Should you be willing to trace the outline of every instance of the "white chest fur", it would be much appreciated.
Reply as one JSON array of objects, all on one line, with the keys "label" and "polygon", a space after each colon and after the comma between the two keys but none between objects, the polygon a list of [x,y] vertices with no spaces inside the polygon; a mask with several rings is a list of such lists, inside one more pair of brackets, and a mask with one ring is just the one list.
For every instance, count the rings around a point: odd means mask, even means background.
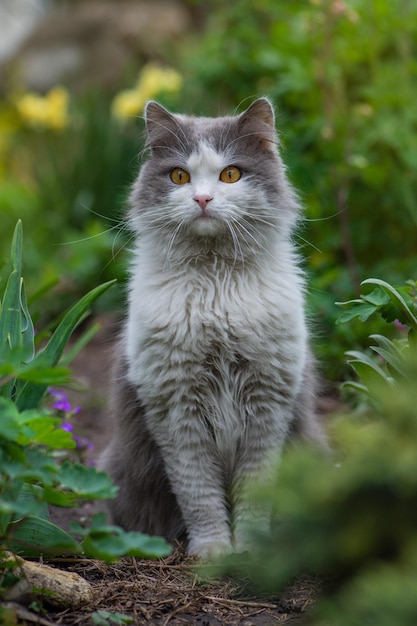
[{"label": "white chest fur", "polygon": [[197,406],[202,420],[211,425],[218,447],[230,453],[245,430],[245,415],[255,411],[248,398],[248,389],[254,386],[265,387],[271,403],[284,394],[294,398],[298,391],[305,362],[306,332],[303,316],[303,301],[300,277],[292,258],[282,250],[275,263],[259,267],[235,267],[228,261],[213,257],[207,265],[199,263],[180,270],[176,268],[157,271],[151,257],[138,254],[131,282],[130,305],[126,342],[130,381],[137,388],[146,407],[160,407],[162,412],[170,405],[170,428],[175,429],[177,420],[181,420],[180,412],[187,402]]}]

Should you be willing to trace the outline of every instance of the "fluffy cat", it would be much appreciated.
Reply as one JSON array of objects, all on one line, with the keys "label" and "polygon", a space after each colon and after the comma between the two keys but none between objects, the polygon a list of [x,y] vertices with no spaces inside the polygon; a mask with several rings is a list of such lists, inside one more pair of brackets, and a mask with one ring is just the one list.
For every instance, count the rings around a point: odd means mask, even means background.
[{"label": "fluffy cat", "polygon": [[314,381],[304,312],[303,279],[290,236],[300,214],[297,197],[287,179],[277,147],[273,108],[267,98],[260,98],[238,117],[201,118],[172,114],[156,102],[148,102],[145,114],[149,157],[141,169],[131,195],[130,226],[137,235],[130,278],[128,318],[121,338],[112,401],[115,431],[101,463],[120,487],[118,495],[110,504],[113,521],[126,528],[164,536],[169,540],[186,537],[189,553],[204,556],[246,548],[245,523],[263,514],[252,509],[244,490],[249,480],[261,475],[272,459],[277,459],[287,439],[297,433],[318,441],[323,435],[314,413]]}]

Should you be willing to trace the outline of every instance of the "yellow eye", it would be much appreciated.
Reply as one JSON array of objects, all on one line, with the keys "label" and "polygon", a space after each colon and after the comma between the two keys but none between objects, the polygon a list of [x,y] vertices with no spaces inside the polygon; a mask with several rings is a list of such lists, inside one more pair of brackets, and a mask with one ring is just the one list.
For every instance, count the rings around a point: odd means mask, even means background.
[{"label": "yellow eye", "polygon": [[178,185],[182,185],[190,182],[190,174],[185,170],[181,168],[177,167],[172,170],[170,174],[170,179],[171,177],[172,182]]},{"label": "yellow eye", "polygon": [[220,179],[222,182],[229,183],[234,183],[238,181],[241,177],[241,172],[238,167],[232,166],[227,166],[220,174]]}]

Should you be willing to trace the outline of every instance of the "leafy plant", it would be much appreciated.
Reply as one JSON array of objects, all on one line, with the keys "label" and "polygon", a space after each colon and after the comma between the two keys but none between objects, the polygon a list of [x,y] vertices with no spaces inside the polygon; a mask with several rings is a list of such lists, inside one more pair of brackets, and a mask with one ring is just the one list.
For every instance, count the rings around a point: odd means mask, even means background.
[{"label": "leafy plant", "polygon": [[324,456],[317,451],[296,446],[287,450],[283,462],[267,485],[257,487],[253,495],[254,505],[273,507],[277,518],[271,534],[252,528],[255,554],[232,556],[220,565],[220,571],[240,577],[249,575],[257,589],[278,592],[300,574],[312,573],[321,577],[322,589],[309,623],[313,626],[354,626],[358,624],[413,626],[417,612],[417,523],[415,512],[417,505],[417,406],[415,400],[415,383],[417,368],[417,352],[415,344],[416,300],[415,282],[409,281],[404,288],[395,288],[385,281],[370,279],[363,284],[375,287],[372,292],[343,305],[347,310],[341,319],[348,322],[356,317],[382,316],[390,322],[400,320],[402,337],[394,341],[378,336],[374,350],[376,363],[367,355],[357,352],[350,355],[361,382],[354,385],[371,403],[363,420],[350,413],[338,415],[329,426],[333,448],[332,455]]},{"label": "leafy plant", "polygon": [[118,612],[110,612],[102,610],[98,610],[91,615],[92,622],[94,626],[107,626],[128,624],[133,622],[134,618],[130,616],[125,615]]},{"label": "leafy plant", "polygon": [[357,318],[364,323],[373,315],[378,314],[387,322],[399,326],[403,336],[398,339],[392,339],[380,334],[374,334],[369,337],[375,343],[369,347],[378,358],[372,358],[367,352],[353,351],[347,352],[348,360],[360,378],[361,382],[350,382],[345,384],[366,393],[377,400],[379,389],[382,384],[391,388],[399,382],[412,379],[416,374],[417,344],[417,282],[410,280],[404,287],[396,288],[384,281],[377,279],[367,279],[361,285],[371,285],[376,287],[371,293],[361,294],[360,298],[339,304],[348,310],[340,316],[339,322],[347,322]]},{"label": "leafy plant", "polygon": [[45,393],[51,384],[63,384],[69,381],[69,370],[61,366],[64,349],[73,331],[83,319],[94,300],[109,288],[112,282],[101,285],[85,296],[66,313],[50,338],[40,350],[36,349],[34,328],[27,305],[24,282],[22,276],[22,223],[17,223],[11,249],[12,268],[1,303],[0,318],[0,548],[14,551],[26,555],[80,553],[110,561],[124,554],[155,557],[169,553],[170,547],[161,539],[148,537],[139,533],[123,533],[120,529],[106,525],[104,516],[97,516],[88,529],[77,528],[80,541],[53,524],[48,519],[48,504],[67,507],[75,506],[80,500],[110,498],[115,495],[116,490],[107,474],[78,463],[60,462],[58,451],[74,448],[75,444],[70,432],[62,428],[62,420],[54,415],[43,404]]}]

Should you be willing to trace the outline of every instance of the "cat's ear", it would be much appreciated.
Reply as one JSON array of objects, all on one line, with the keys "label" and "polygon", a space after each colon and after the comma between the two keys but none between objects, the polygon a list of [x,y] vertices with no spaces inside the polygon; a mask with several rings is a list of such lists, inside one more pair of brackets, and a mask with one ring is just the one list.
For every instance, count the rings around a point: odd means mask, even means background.
[{"label": "cat's ear", "polygon": [[266,97],[262,97],[253,102],[244,113],[241,114],[242,120],[252,119],[256,119],[264,123],[268,126],[274,129],[275,123],[275,119],[274,110],[272,105],[270,101]]},{"label": "cat's ear", "polygon": [[178,123],[175,118],[176,117],[161,105],[155,101],[149,101],[145,108],[145,121],[147,134],[148,144],[151,148],[157,146],[162,143],[165,144],[170,137],[176,136],[178,128]]},{"label": "cat's ear", "polygon": [[258,99],[250,105],[248,109],[239,116],[239,124],[240,132],[244,134],[258,135],[263,142],[264,147],[274,150],[274,146],[278,141],[277,135],[275,129],[275,118],[273,106],[267,98],[263,97]]}]

